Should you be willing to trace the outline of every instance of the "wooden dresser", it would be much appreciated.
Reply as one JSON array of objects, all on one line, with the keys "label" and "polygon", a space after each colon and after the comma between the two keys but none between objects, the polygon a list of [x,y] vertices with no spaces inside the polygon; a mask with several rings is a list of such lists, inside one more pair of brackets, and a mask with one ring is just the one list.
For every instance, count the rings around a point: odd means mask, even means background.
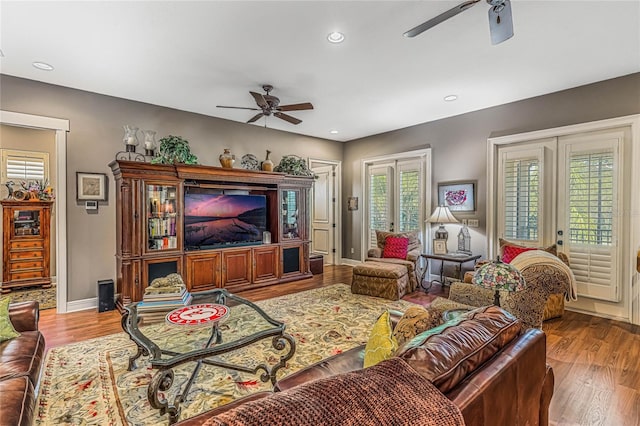
[{"label": "wooden dresser", "polygon": [[16,288],[31,286],[41,286],[46,289],[51,286],[50,267],[50,222],[52,201],[25,201],[5,200],[0,202],[2,206],[3,216],[3,271],[0,292],[7,293]]}]

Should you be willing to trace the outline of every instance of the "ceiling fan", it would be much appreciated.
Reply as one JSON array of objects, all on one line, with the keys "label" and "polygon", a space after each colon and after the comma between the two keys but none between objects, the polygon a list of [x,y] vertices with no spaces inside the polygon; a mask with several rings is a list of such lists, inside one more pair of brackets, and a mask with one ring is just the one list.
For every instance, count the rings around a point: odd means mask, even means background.
[{"label": "ceiling fan", "polygon": [[309,102],[304,103],[285,105],[280,105],[280,99],[270,94],[273,89],[272,85],[265,84],[262,87],[266,93],[262,94],[250,91],[250,92],[259,108],[251,107],[244,107],[224,106],[218,105],[217,107],[222,108],[245,109],[247,110],[262,111],[257,114],[247,121],[247,123],[252,123],[264,116],[268,116],[272,115],[295,125],[301,123],[302,121],[285,113],[284,115],[283,111],[289,111],[308,110],[313,109],[313,105]]},{"label": "ceiling fan", "polygon": [[[505,41],[513,36],[513,26],[510,0],[485,0],[491,7],[488,12],[492,44],[495,45]],[[468,0],[421,24],[404,33],[404,37],[414,37],[431,28],[464,11],[482,0]]]}]

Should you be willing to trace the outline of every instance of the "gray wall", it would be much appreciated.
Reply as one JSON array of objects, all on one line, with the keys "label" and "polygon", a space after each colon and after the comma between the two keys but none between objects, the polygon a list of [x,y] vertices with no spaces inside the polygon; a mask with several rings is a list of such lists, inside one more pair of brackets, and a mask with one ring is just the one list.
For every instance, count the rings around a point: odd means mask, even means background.
[{"label": "gray wall", "polygon": [[[260,159],[264,158],[266,148],[272,151],[271,159],[276,163],[286,154],[332,160],[342,160],[344,143],[308,137],[156,106],[8,76],[0,74],[0,107],[4,110],[66,119],[70,121],[67,151],[68,301],[96,297],[96,280],[115,278],[115,212],[114,183],[108,164],[114,159],[116,152],[123,150],[123,124],[135,125],[142,129],[157,130],[157,139],[169,134],[178,135],[189,140],[192,152],[198,156],[200,164],[219,166],[218,156],[226,148],[231,148],[238,160],[246,153],[252,153]],[[87,214],[82,204],[76,202],[75,175],[76,171],[105,173],[109,176],[109,201],[99,208],[98,214]]]},{"label": "gray wall", "polygon": [[[95,297],[97,279],[115,278],[115,207],[113,199],[114,183],[107,165],[122,148],[123,124],[132,124],[144,129],[156,130],[159,138],[170,133],[185,137],[202,164],[218,165],[218,156],[224,148],[231,148],[238,158],[248,152],[262,158],[266,149],[273,151],[272,158],[276,163],[285,153],[320,159],[343,161],[343,197],[353,196],[362,197],[362,189],[360,165],[361,159],[432,146],[433,152],[433,206],[436,202],[436,186],[439,181],[471,179],[478,181],[477,213],[473,217],[479,219],[480,227],[472,231],[473,251],[484,254],[486,211],[486,139],[492,137],[640,113],[640,74],[636,74],[411,127],[345,143],[313,138],[102,95],[1,75],[0,107],[4,110],[69,119],[71,128],[68,137],[67,157],[69,294],[69,301]],[[75,201],[75,171],[106,173],[109,177],[110,201],[101,207],[97,215],[87,215],[83,206]],[[346,201],[343,205],[343,252],[345,257],[360,259],[361,217],[346,211]],[[450,228],[450,236],[458,233]],[[349,254],[352,246],[356,253]]]},{"label": "gray wall", "polygon": [[[437,205],[437,182],[456,180],[478,180],[476,214],[464,216],[479,219],[479,228],[472,230],[472,248],[475,253],[486,255],[486,194],[487,190],[486,173],[486,144],[488,138],[599,120],[640,113],[640,72],[631,75],[482,110],[348,142],[345,147],[343,166],[343,195],[362,197],[361,159],[428,147],[432,147],[432,206]],[[353,259],[361,259],[360,245],[362,228],[362,216],[348,212],[343,210],[344,237],[343,242],[343,254]],[[455,225],[449,225],[449,246],[458,231]],[[349,254],[352,247],[356,250],[353,256]]]}]

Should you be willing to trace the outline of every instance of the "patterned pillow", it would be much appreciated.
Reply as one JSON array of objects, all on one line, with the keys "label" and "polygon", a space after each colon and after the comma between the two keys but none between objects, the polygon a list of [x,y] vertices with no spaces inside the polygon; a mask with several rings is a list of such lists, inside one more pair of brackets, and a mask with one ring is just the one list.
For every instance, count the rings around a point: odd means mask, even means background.
[{"label": "patterned pillow", "polygon": [[407,256],[409,239],[408,238],[387,236],[382,255],[383,258],[391,258],[406,259]]},{"label": "patterned pillow", "polygon": [[386,238],[390,236],[397,237],[403,237],[409,239],[408,252],[421,248],[420,235],[420,231],[412,231],[408,232],[396,233],[386,231],[382,231],[376,230],[376,236],[377,248],[384,249],[386,242]]},{"label": "patterned pillow", "polygon": [[521,247],[517,246],[508,245],[503,247],[501,261],[505,263],[509,263],[516,257],[523,252],[537,250],[536,248]]},{"label": "patterned pillow", "polygon": [[0,342],[3,342],[19,336],[20,334],[14,328],[9,317],[9,311],[8,307],[10,302],[10,298],[5,298],[0,300]]},{"label": "patterned pillow", "polygon": [[429,311],[421,306],[410,306],[404,313],[402,317],[398,322],[393,332],[393,337],[398,341],[398,347],[402,347],[405,342],[411,340],[417,335],[425,331],[441,324],[441,315]]},{"label": "patterned pillow", "polygon": [[392,326],[389,312],[385,311],[378,319],[374,325],[365,348],[364,359],[364,366],[365,368],[376,364],[393,356],[398,347],[397,342],[392,334]]},{"label": "patterned pillow", "polygon": [[[553,244],[547,247],[541,248],[532,248],[523,246],[509,241],[501,238],[499,238],[499,243],[501,259],[505,264],[510,262],[504,259],[505,254],[505,250],[512,250],[512,248],[519,249],[527,249],[531,250],[536,249],[542,250],[554,255],[554,256],[558,256],[557,245]],[[509,259],[512,260],[519,254],[526,250],[518,252]]]}]

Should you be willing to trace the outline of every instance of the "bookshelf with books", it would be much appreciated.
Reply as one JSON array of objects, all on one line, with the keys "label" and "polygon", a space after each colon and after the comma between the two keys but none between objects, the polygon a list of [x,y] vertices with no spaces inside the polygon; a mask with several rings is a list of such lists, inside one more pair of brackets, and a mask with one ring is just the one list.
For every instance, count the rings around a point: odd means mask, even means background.
[{"label": "bookshelf with books", "polygon": [[147,251],[151,251],[178,249],[178,233],[177,218],[178,220],[177,186],[169,185],[146,184],[147,230]]}]

